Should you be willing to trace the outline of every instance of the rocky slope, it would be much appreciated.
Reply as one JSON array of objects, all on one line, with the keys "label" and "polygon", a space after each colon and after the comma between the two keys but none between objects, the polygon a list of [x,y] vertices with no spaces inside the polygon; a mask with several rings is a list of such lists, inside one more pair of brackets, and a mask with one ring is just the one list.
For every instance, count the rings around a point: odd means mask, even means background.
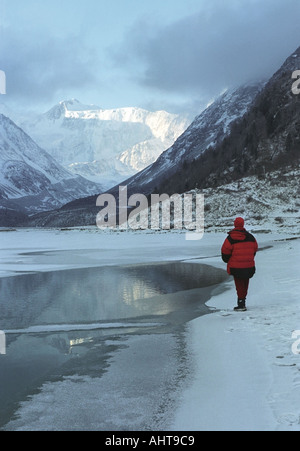
[{"label": "rocky slope", "polygon": [[271,172],[280,169],[284,171],[298,165],[300,152],[300,96],[293,94],[292,89],[293,82],[292,73],[300,67],[300,47],[288,58],[280,69],[276,72],[256,98],[250,109],[241,119],[234,122],[231,127],[230,134],[218,144],[209,149],[193,162],[179,166],[173,176],[166,179],[158,186],[161,191],[182,192],[195,187],[201,188],[218,186],[252,175],[262,177]]},{"label": "rocky slope", "polygon": [[248,86],[244,86],[234,90],[229,90],[222,95],[197,117],[190,126],[167,151],[163,153],[155,163],[126,182],[130,190],[138,189],[138,187],[144,192],[148,193],[159,189],[160,184],[167,180],[183,166],[193,165],[195,160],[199,159],[207,150],[213,148],[225,138],[230,132],[230,127],[232,123],[243,116],[249,109],[253,101],[263,87],[263,82]]},{"label": "rocky slope", "polygon": [[2,219],[4,216],[4,209],[10,209],[20,213],[31,214],[39,211],[43,211],[59,207],[73,199],[80,197],[85,197],[90,194],[99,192],[101,187],[80,177],[76,176],[63,168],[49,155],[34,142],[26,133],[7,117],[0,114],[0,208],[2,208]]}]

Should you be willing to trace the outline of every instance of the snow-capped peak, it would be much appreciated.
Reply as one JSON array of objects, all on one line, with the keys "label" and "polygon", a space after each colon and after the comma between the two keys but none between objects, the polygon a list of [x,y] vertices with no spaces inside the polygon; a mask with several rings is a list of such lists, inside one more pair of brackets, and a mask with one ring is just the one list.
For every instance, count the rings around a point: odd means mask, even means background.
[{"label": "snow-capped peak", "polygon": [[101,108],[95,105],[88,105],[82,104],[79,100],[75,99],[70,99],[72,100],[62,101],[60,103],[61,106],[62,104],[65,109],[65,111],[91,111],[98,110]]},{"label": "snow-capped peak", "polygon": [[69,112],[82,112],[97,111],[101,109],[95,105],[88,105],[82,104],[78,99],[73,99],[67,100],[61,101],[47,112],[45,115],[46,119],[53,121],[59,120],[59,119],[70,116]]},{"label": "snow-capped peak", "polygon": [[0,207],[18,209],[28,213],[32,213],[59,207],[73,199],[80,197],[84,197],[99,192],[101,187],[73,174],[60,165],[45,151],[34,142],[25,132],[6,116],[0,114]]},{"label": "snow-capped peak", "polygon": [[108,188],[118,183],[153,163],[186,129],[190,125],[190,121],[185,117],[163,111],[151,112],[141,108],[133,107],[110,109],[102,109],[95,105],[86,105],[75,99],[71,99],[60,102],[49,111],[32,119],[28,118],[19,125],[43,148],[67,169],[75,172],[90,180],[103,184]]}]

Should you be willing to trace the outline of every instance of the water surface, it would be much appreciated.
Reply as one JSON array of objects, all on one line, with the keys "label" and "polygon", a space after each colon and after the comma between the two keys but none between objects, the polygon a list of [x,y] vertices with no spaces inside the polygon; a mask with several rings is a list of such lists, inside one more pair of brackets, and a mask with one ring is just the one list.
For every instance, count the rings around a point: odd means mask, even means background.
[{"label": "water surface", "polygon": [[[128,336],[135,336],[135,346],[142,352],[138,343],[148,343],[148,353],[157,357],[151,370],[155,376],[155,365],[166,365],[164,375],[167,379],[170,368],[182,368],[182,360],[186,352],[182,336],[186,322],[210,311],[205,305],[215,287],[227,279],[225,271],[206,265],[178,262],[147,265],[104,267],[22,275],[0,279],[0,330],[5,330],[7,341],[7,356],[0,356],[0,427],[4,426],[13,416],[21,401],[32,395],[39,393],[43,384],[62,381],[67,377],[81,376],[100,379],[113,367],[112,360],[117,351],[126,347]],[[140,359],[135,362],[134,374],[147,373],[147,361]],[[172,356],[168,356],[169,351],[165,350],[164,364],[161,360],[164,340],[166,349],[173,349]],[[112,429],[117,429],[118,425],[111,421]],[[163,386],[163,379],[155,382]],[[153,393],[158,393],[153,382]],[[166,337],[157,341],[159,335]],[[126,379],[126,364],[123,372]],[[133,369],[128,367],[127,374]],[[106,424],[103,416],[102,423]]]}]

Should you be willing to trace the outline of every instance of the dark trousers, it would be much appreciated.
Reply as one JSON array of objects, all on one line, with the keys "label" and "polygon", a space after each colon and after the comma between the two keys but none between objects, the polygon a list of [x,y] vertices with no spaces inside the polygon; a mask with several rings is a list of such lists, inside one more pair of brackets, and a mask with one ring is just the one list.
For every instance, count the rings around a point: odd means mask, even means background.
[{"label": "dark trousers", "polygon": [[237,292],[238,298],[240,300],[245,300],[247,296],[248,292],[249,284],[249,279],[244,279],[236,278],[236,277],[234,278]]}]

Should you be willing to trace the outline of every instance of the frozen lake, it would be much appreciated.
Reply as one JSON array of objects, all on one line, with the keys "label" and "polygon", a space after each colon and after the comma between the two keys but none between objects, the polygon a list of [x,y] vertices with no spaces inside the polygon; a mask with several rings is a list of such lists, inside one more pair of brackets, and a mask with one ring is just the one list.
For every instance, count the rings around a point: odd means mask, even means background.
[{"label": "frozen lake", "polygon": [[[211,311],[205,305],[216,286],[227,279],[226,271],[207,265],[183,262],[160,263],[77,269],[19,275],[0,279],[0,330],[5,330],[7,342],[7,355],[0,359],[0,427],[8,429],[119,430],[149,429],[167,427],[169,416],[181,386],[188,377],[190,366],[188,346],[185,340],[185,326],[187,322]],[[20,402],[25,401],[23,407],[19,410]],[[14,419],[14,414],[18,409],[18,416]]]}]

